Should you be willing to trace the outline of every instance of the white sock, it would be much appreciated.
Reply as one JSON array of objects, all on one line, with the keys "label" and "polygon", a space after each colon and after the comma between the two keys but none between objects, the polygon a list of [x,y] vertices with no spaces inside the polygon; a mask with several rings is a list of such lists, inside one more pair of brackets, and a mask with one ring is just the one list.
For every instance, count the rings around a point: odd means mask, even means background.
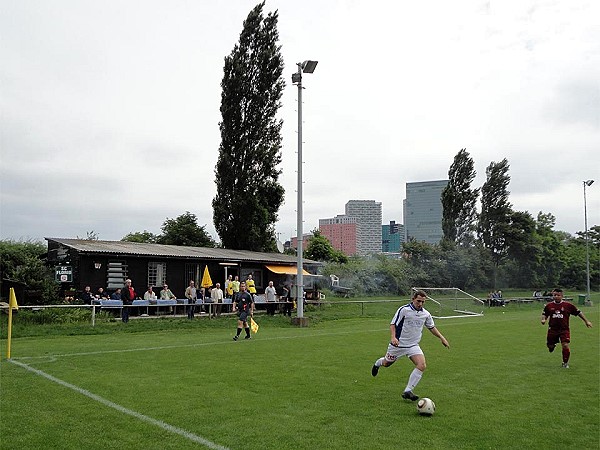
[{"label": "white sock", "polygon": [[413,391],[421,379],[423,372],[416,368],[414,368],[409,377],[408,383],[405,389],[405,393],[407,391]]},{"label": "white sock", "polygon": [[377,360],[376,361],[374,365],[377,367],[381,367],[383,365],[383,361],[386,359],[383,357],[382,357]]}]

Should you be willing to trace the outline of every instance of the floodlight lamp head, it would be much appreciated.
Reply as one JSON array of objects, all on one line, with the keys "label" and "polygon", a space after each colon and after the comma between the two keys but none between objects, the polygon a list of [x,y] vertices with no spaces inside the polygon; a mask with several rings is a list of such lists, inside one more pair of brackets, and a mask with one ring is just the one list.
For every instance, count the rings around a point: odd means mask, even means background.
[{"label": "floodlight lamp head", "polygon": [[306,60],[300,64],[302,69],[303,74],[304,73],[313,73],[318,63],[318,61]]},{"label": "floodlight lamp head", "polygon": [[595,182],[593,181],[595,180],[592,179],[584,181],[584,184],[589,187],[590,186]]}]

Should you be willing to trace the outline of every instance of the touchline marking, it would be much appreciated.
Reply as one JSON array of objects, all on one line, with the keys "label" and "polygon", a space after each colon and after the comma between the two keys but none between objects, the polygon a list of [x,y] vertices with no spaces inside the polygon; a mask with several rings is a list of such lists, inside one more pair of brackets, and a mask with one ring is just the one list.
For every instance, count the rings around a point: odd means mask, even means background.
[{"label": "touchline marking", "polygon": [[8,361],[60,385],[73,390],[98,402],[104,405],[143,421],[159,427],[165,430],[184,437],[192,441],[203,445],[211,449],[222,450],[229,450],[228,448],[217,444],[207,439],[182,429],[124,407],[111,401],[90,392],[84,389],[64,381],[42,371],[34,368],[24,363],[10,359]]},{"label": "touchline marking", "polygon": [[[87,352],[83,352],[56,354],[35,356],[27,356],[12,358],[12,360],[41,360],[50,358],[54,358],[76,356],[86,356],[106,354],[112,354],[163,350],[183,348],[188,348],[219,345],[240,345],[228,339],[224,341],[218,341],[188,344],[171,345],[111,350],[102,350]],[[358,334],[354,329],[349,331],[325,332],[319,332],[311,334],[307,334],[261,338],[259,342],[278,340],[282,340],[304,338],[310,338],[328,336]],[[381,332],[383,328],[364,330],[358,331],[358,333],[366,333]],[[445,323],[444,328],[450,326],[457,325],[460,323]]]},{"label": "touchline marking", "polygon": [[[82,352],[58,354],[34,356],[26,356],[15,358],[17,360],[25,360],[42,359],[63,357],[76,356],[87,356],[104,354],[138,352],[162,350],[220,345],[237,345],[228,338],[227,340],[189,344],[185,344],[161,346],[145,347],[129,349],[107,350],[102,350],[87,352]],[[310,334],[287,336],[282,336],[263,338],[259,341],[265,341],[291,339],[314,337],[342,335],[356,334],[356,331],[344,331],[342,332],[329,332]],[[382,331],[379,329],[377,330],[368,330],[363,332]]]}]

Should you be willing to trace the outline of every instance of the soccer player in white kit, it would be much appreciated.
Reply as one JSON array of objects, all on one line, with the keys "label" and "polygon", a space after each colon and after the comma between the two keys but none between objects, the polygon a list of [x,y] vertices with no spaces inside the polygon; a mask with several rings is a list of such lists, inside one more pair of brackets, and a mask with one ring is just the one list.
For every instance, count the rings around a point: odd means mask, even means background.
[{"label": "soccer player in white kit", "polygon": [[436,328],[431,314],[422,307],[427,297],[425,292],[420,290],[415,292],[410,303],[399,308],[395,314],[390,324],[391,339],[385,356],[378,359],[372,367],[372,375],[377,376],[380,367],[390,367],[399,357],[408,356],[415,366],[409,377],[408,383],[401,397],[415,402],[419,397],[412,392],[419,382],[426,367],[425,357],[419,345],[422,335],[423,326],[427,327],[432,334],[440,339],[445,347],[450,348],[449,344],[445,337]]}]

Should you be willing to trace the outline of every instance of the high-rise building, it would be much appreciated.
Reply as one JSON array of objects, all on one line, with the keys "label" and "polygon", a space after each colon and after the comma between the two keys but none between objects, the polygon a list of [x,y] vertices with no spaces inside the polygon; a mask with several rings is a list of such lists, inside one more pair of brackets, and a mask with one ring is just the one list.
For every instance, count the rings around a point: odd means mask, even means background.
[{"label": "high-rise building", "polygon": [[448,185],[448,180],[435,180],[437,181],[414,182],[406,183],[406,199],[404,202],[404,215],[405,237],[406,241],[413,239],[419,242],[424,242],[432,244],[436,244],[440,242],[443,236],[442,226],[443,206],[442,208],[441,196],[443,189]]},{"label": "high-rise building", "polygon": [[344,215],[340,215],[329,219],[319,219],[319,230],[323,236],[328,239],[334,248],[349,256],[357,254],[357,219],[354,217],[350,217]]},{"label": "high-rise building", "polygon": [[382,249],[382,204],[373,200],[349,200],[345,206],[345,215],[349,217],[355,217],[357,220],[357,255],[366,255],[376,253],[380,253]]},{"label": "high-rise building", "polygon": [[[303,250],[307,249],[308,242],[313,235],[311,234],[313,233],[305,233],[304,235],[303,233],[303,238],[302,243],[303,241]],[[295,237],[291,237],[291,240],[289,244],[289,248],[297,249],[298,245],[298,240],[297,236],[293,236]]]},{"label": "high-rise building", "polygon": [[389,225],[382,225],[382,252],[387,253],[400,253],[402,249],[401,247],[404,240],[405,233],[404,229],[404,225],[398,224],[394,221],[390,221]]}]

